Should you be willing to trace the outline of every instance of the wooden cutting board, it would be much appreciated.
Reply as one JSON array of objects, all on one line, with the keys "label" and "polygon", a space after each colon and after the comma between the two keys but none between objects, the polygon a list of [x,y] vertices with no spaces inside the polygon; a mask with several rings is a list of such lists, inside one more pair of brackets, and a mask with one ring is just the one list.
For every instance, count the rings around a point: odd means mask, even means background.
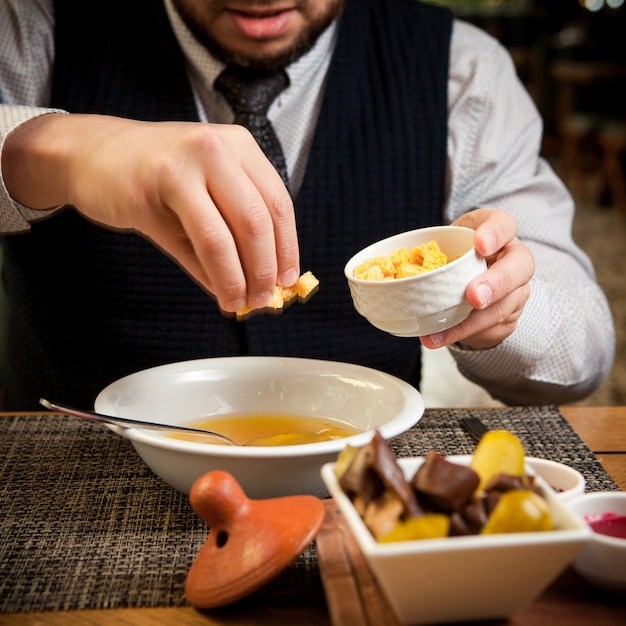
[{"label": "wooden cutting board", "polygon": [[344,519],[333,499],[324,500],[325,510],[325,519],[316,539],[316,544],[319,560],[319,566],[330,615],[333,626],[402,626],[389,606],[358,545],[350,532]]}]

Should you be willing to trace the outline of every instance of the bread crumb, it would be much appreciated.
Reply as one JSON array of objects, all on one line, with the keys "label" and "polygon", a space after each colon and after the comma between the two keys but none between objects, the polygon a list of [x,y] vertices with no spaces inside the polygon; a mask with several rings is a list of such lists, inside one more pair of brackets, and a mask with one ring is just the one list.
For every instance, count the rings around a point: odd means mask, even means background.
[{"label": "bread crumb", "polygon": [[317,291],[319,287],[319,280],[315,277],[311,271],[307,271],[299,277],[295,284],[288,287],[276,286],[271,300],[268,306],[262,309],[253,310],[249,306],[236,312],[236,316],[237,320],[241,321],[248,318],[251,314],[266,311],[279,312],[296,301],[303,304],[309,300]]},{"label": "bread crumb", "polygon": [[356,267],[353,272],[354,277],[362,280],[373,281],[383,281],[414,276],[445,265],[448,261],[447,257],[440,249],[436,241],[432,240],[410,250],[405,247],[390,251],[390,255],[381,255],[370,258]]}]

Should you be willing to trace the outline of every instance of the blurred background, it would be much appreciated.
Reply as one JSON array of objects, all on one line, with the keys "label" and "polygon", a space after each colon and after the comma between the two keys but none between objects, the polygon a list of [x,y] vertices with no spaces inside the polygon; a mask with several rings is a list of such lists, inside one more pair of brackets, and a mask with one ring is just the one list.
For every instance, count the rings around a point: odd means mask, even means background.
[{"label": "blurred background", "polygon": [[[617,337],[617,355],[610,377],[600,390],[577,405],[626,405],[626,292],[622,256],[626,251],[626,193],[625,189],[626,135],[626,10],[623,0],[432,0],[433,4],[446,5],[459,17],[475,24],[492,34],[510,51],[520,76],[533,98],[544,120],[545,128],[543,154],[569,187],[576,201],[577,211],[574,223],[574,238],[593,260],[599,281],[608,296],[615,322]],[[465,381],[457,372],[451,357],[445,350],[425,353],[426,365],[423,392],[427,406],[465,406],[498,405],[479,388]]]}]

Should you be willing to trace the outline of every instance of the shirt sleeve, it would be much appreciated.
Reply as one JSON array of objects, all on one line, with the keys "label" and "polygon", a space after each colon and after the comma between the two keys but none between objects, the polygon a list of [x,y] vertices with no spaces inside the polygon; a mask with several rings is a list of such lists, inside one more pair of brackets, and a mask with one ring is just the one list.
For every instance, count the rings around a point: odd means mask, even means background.
[{"label": "shirt sleeve", "polygon": [[574,213],[573,198],[547,163],[539,156],[543,130],[542,121],[531,99],[518,79],[510,56],[497,41],[469,24],[456,21],[452,43],[449,88],[449,124],[446,219],[452,221],[465,212],[480,207],[496,208],[510,212],[517,220],[519,237],[534,255],[536,270],[531,282],[531,294],[514,332],[499,345],[489,350],[473,351],[452,346],[451,351],[462,374],[483,387],[495,398],[509,404],[548,404],[574,401],[594,392],[607,377],[614,359],[615,335],[612,317],[606,297],[597,283],[592,262],[573,241],[571,230]]},{"label": "shirt sleeve", "polygon": [[[0,177],[0,233],[6,234],[24,232],[30,230],[30,222],[42,219],[56,212],[60,207],[52,208],[48,210],[31,209],[15,201],[10,195],[2,177]],[[2,150],[6,136],[18,125],[39,115],[51,112],[63,112],[55,109],[19,106],[0,105],[0,165],[2,158]]]},{"label": "shirt sleeve", "polygon": [[[56,110],[45,108],[49,103],[52,61],[54,54],[53,26],[54,18],[51,0],[6,0],[0,3],[0,166],[6,136],[19,125],[39,115]],[[0,175],[0,233],[24,232],[30,229],[29,222],[45,217],[54,211],[43,211],[30,209],[14,201],[10,196]]]}]

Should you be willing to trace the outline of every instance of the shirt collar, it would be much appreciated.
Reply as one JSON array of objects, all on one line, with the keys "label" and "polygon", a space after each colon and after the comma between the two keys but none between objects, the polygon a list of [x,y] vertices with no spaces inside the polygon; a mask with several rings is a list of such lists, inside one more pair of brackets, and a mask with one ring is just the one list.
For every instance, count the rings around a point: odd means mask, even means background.
[{"label": "shirt collar", "polygon": [[[174,32],[186,58],[191,79],[196,85],[201,84],[209,86],[214,98],[221,101],[221,95],[215,93],[212,87],[214,81],[226,65],[210,54],[206,48],[199,42],[181,18],[171,0],[164,0],[167,12]],[[322,34],[311,49],[307,53],[285,68],[290,80],[290,88],[306,87],[308,77],[319,70],[321,66],[327,65],[335,44],[338,19],[336,19]]]}]

